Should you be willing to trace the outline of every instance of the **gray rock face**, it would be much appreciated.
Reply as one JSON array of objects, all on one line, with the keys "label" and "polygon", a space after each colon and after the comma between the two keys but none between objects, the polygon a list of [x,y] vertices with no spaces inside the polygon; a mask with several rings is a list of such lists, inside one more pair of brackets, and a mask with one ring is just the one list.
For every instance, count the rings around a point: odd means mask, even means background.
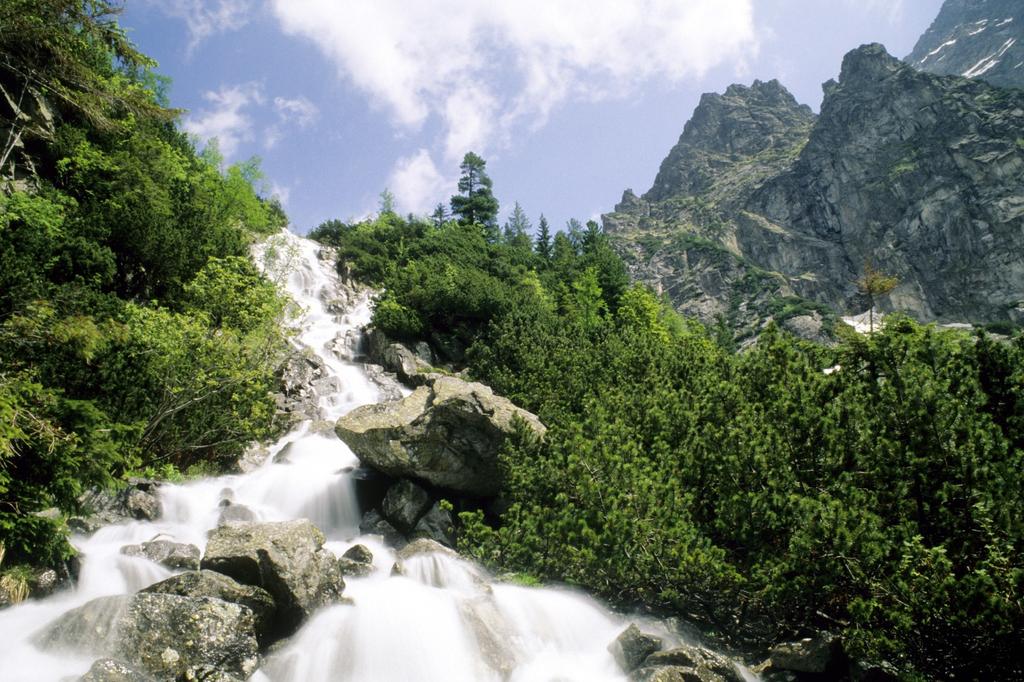
[{"label": "gray rock face", "polygon": [[[989,322],[1013,319],[1024,296],[1024,128],[1024,91],[995,88],[983,82],[923,74],[887,54],[880,45],[866,45],[846,55],[839,81],[827,83],[821,113],[816,120],[784,96],[767,97],[763,85],[704,100],[670,158],[651,191],[642,198],[627,194],[604,224],[635,278],[670,296],[677,309],[711,323],[724,322],[743,336],[756,335],[766,320],[790,321],[793,332],[812,338],[828,335],[835,313],[860,314],[869,304],[855,286],[867,263],[899,280],[896,290],[877,302],[883,311],[902,309],[923,320]],[[749,145],[750,129],[762,129],[773,144]]]},{"label": "gray rock face", "polygon": [[454,520],[450,511],[441,508],[440,503],[435,502],[417,523],[410,534],[413,539],[425,538],[449,547],[455,547]]},{"label": "gray rock face", "polygon": [[657,202],[680,194],[692,196],[725,189],[720,186],[720,174],[734,172],[737,160],[750,160],[749,174],[773,170],[772,157],[778,153],[785,153],[804,142],[815,119],[813,112],[807,105],[801,105],[776,79],[768,82],[755,81],[752,86],[731,85],[724,94],[709,93],[704,95],[676,145],[662,164],[653,186],[643,199],[649,202]]},{"label": "gray rock face", "polygon": [[629,673],[639,668],[650,655],[662,648],[662,640],[655,636],[643,633],[635,624],[630,624],[608,647],[614,658],[624,672]]},{"label": "gray rock face", "polygon": [[199,568],[201,553],[197,546],[187,544],[177,543],[166,540],[156,540],[136,545],[128,545],[121,548],[121,553],[128,556],[142,557],[171,569],[179,569],[194,570]]},{"label": "gray rock face", "polygon": [[933,24],[919,40],[906,61],[916,68],[930,73],[978,78],[1002,87],[1024,87],[1024,5],[1017,0],[946,0]]},{"label": "gray rock face", "polygon": [[137,668],[121,661],[109,658],[96,660],[88,672],[80,678],[78,682],[156,682],[154,678]]},{"label": "gray rock face", "polygon": [[243,584],[259,587],[269,592],[275,601],[274,636],[283,636],[291,633],[318,608],[338,600],[344,588],[344,582],[334,556],[322,548],[324,541],[322,533],[306,519],[296,521],[221,526],[211,532],[201,567],[226,575]]},{"label": "gray rock face", "polygon": [[276,606],[270,594],[261,588],[239,583],[231,578],[216,572],[205,570],[197,570],[174,576],[144,589],[145,593],[168,594],[197,598],[206,597],[218,599],[248,608],[253,614],[255,632],[260,645],[265,647],[270,643]]},{"label": "gray rock face", "polygon": [[500,487],[497,453],[505,438],[514,431],[516,417],[541,438],[547,430],[534,415],[519,408],[484,385],[449,377],[440,377],[430,386],[422,386],[400,402],[359,407],[340,419],[336,427],[337,434],[365,464],[396,478],[415,478],[465,494],[484,497],[496,494]]},{"label": "gray rock face", "polygon": [[406,478],[391,485],[381,504],[382,515],[400,531],[406,534],[410,532],[430,506],[430,498],[426,490]]},{"label": "gray rock face", "polygon": [[132,596],[101,597],[65,614],[36,635],[36,644],[47,650],[65,650],[114,658],[141,669],[159,680],[175,680],[206,666],[245,679],[254,672],[258,664],[258,651],[252,612],[247,608],[215,599],[162,594],[140,593]]}]

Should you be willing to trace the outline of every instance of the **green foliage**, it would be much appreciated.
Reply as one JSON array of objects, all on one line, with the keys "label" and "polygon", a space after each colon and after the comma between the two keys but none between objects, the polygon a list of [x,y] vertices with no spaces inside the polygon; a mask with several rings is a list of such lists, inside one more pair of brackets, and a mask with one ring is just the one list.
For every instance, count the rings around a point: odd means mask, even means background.
[{"label": "green foliage", "polygon": [[496,220],[499,208],[498,200],[493,196],[492,189],[493,184],[485,169],[487,162],[473,152],[467,152],[460,166],[461,176],[458,182],[458,194],[451,198],[452,213],[459,218],[460,222],[467,225],[481,225],[486,229],[491,241],[497,241],[497,227]]},{"label": "green foliage", "polygon": [[[508,243],[487,244],[479,231],[448,222],[439,228],[380,221],[338,230],[340,248],[360,264],[379,253],[395,260],[373,271],[386,291],[375,313],[375,324],[407,340],[428,339],[440,350],[468,346],[464,355],[448,354],[500,393],[539,415],[549,429],[545,442],[531,440],[525,430],[507,442],[501,456],[507,509],[497,517],[466,510],[460,516],[460,548],[497,569],[577,584],[625,605],[640,604],[679,612],[739,644],[762,646],[818,628],[840,629],[855,656],[891,661],[908,675],[1004,677],[1015,670],[1013,634],[1022,630],[1024,463],[1024,342],[1009,344],[919,325],[895,316],[869,338],[853,335],[835,349],[813,346],[768,327],[752,348],[738,355],[698,324],[684,320],[646,289],[628,285],[623,267],[596,225],[573,224],[553,238],[550,258],[521,259]],[[777,301],[780,317],[812,309],[796,299]],[[757,272],[746,285],[759,292],[771,276]]]},{"label": "green foliage", "polygon": [[240,451],[244,444],[277,430],[272,391],[285,343],[280,327],[285,303],[246,259],[252,242],[281,228],[288,222],[279,205],[258,195],[262,179],[256,158],[225,168],[213,143],[201,155],[173,122],[179,112],[166,108],[165,81],[148,70],[154,65],[129,42],[114,19],[119,7],[106,1],[14,0],[0,4],[0,125],[6,136],[0,164],[0,540],[9,561],[53,564],[71,553],[62,524],[33,512],[54,507],[70,514],[86,487],[107,485],[131,471],[146,470],[168,476],[181,470],[216,466]]}]

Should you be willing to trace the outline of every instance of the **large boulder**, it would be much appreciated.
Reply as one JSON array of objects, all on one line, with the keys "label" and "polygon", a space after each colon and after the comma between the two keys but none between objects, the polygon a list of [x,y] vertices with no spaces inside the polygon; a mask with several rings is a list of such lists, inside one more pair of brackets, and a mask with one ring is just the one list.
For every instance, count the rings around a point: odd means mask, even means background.
[{"label": "large boulder", "polygon": [[636,624],[630,624],[607,648],[624,672],[629,673],[639,668],[649,656],[662,648],[662,639],[642,632]]},{"label": "large boulder", "polygon": [[514,430],[518,419],[540,438],[547,430],[536,416],[518,407],[483,384],[467,382],[453,377],[439,377],[429,386],[421,386],[402,401],[359,407],[340,419],[336,427],[337,434],[364,463],[396,478],[415,478],[471,496],[489,497],[497,494],[501,484],[496,456],[503,442]]},{"label": "large boulder", "polygon": [[171,569],[179,569],[194,570],[199,568],[201,552],[195,545],[171,542],[167,540],[155,540],[139,544],[123,546],[120,551],[126,556],[139,557],[147,559]]},{"label": "large boulder", "polygon": [[224,574],[243,584],[259,587],[270,593],[276,604],[273,635],[284,636],[290,634],[319,607],[338,601],[345,586],[335,557],[323,548],[324,536],[309,520],[301,519],[276,523],[256,523],[220,526],[211,532],[201,567]]},{"label": "large boulder", "polygon": [[215,669],[243,679],[249,677],[258,667],[258,649],[252,612],[246,607],[211,598],[197,598],[166,594],[140,593],[136,595],[101,597],[64,614],[37,635],[34,642],[44,649],[112,657],[134,666],[160,680],[175,680],[195,675],[196,670]]},{"label": "large boulder", "polygon": [[255,633],[261,646],[269,645],[276,605],[271,595],[264,589],[249,585],[244,585],[223,574],[206,570],[197,570],[180,574],[145,588],[143,593],[170,594],[197,598],[206,597],[218,599],[248,608],[253,613]]},{"label": "large boulder", "polygon": [[389,488],[380,506],[383,517],[404,534],[408,535],[430,507],[430,497],[428,492],[418,485],[406,479],[397,482]]}]

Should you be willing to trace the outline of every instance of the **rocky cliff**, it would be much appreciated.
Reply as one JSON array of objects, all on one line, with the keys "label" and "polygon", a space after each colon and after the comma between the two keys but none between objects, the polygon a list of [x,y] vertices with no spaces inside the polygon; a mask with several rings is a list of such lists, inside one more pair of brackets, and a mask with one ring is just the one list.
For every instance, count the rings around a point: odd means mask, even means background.
[{"label": "rocky cliff", "polygon": [[1018,0],[946,0],[938,16],[926,33],[921,37],[906,61],[916,68],[930,73],[980,78],[995,85],[1007,87],[1024,87],[1024,4]]},{"label": "rocky cliff", "polygon": [[855,314],[869,307],[854,285],[867,263],[900,279],[897,288],[880,305],[908,311],[924,320],[1021,321],[1024,312],[1024,137],[1024,92],[993,87],[983,82],[921,73],[887,54],[881,45],[867,45],[846,55],[839,81],[826,83],[821,115],[816,118],[776,82],[730,87],[723,96],[706,95],[662,167],[652,189],[641,198],[627,191],[613,213],[604,216],[605,227],[629,263],[634,276],[668,295],[680,310],[711,322],[725,322],[742,336],[753,334],[768,317],[796,323],[803,336],[820,336],[830,310]]}]

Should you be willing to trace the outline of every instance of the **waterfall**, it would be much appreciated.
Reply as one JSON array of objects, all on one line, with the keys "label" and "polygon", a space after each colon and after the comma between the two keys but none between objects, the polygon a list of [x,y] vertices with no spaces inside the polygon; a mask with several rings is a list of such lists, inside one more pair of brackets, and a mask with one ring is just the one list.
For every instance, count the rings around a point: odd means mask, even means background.
[{"label": "waterfall", "polygon": [[339,555],[358,542],[372,549],[377,570],[365,578],[348,577],[345,594],[354,602],[321,609],[298,633],[268,656],[252,679],[261,682],[393,681],[580,680],[625,680],[606,647],[628,623],[587,596],[567,589],[522,587],[494,581],[483,569],[452,554],[419,555],[405,560],[403,575],[390,574],[396,555],[378,536],[361,536],[351,470],[359,461],[328,425],[353,408],[380,400],[380,391],[358,362],[361,328],[370,321],[371,303],[368,293],[344,295],[331,258],[321,258],[318,244],[288,233],[276,239],[277,276],[300,308],[295,343],[319,357],[327,375],[317,380],[317,417],[304,421],[269,448],[270,458],[251,473],[214,477],[161,488],[162,515],[156,522],[137,521],[104,527],[92,535],[71,538],[83,559],[81,575],[74,589],[0,611],[0,679],[10,682],[71,681],[87,671],[94,657],[61,656],[38,650],[31,642],[32,635],[61,614],[100,596],[131,593],[170,576],[172,572],[147,560],[120,555],[120,547],[160,537],[205,548],[207,533],[217,525],[221,501],[227,494],[266,522],[308,517],[328,538],[327,548]]}]

